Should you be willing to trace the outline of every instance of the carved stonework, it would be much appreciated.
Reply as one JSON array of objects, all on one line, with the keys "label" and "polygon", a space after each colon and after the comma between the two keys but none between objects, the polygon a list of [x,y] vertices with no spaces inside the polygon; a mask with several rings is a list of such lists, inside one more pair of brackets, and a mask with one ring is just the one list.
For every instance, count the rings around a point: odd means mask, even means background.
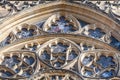
[{"label": "carved stonework", "polygon": [[32,52],[26,51],[14,51],[12,52],[7,52],[3,54],[0,55],[2,55],[0,59],[1,59],[0,62],[0,67],[1,65],[0,72],[0,77],[5,78],[17,78],[15,77],[19,78],[23,78],[30,77],[36,70],[38,64],[37,63],[37,59],[36,55]]},{"label": "carved stonework", "polygon": [[[120,25],[115,22],[116,21],[120,23],[119,5],[120,5],[119,1],[110,1],[78,0],[42,0],[20,1],[0,0],[0,18],[2,21],[5,17],[7,19],[0,24],[0,79],[5,80],[120,80],[120,36],[119,38],[120,32]],[[111,17],[112,19],[108,18]]]},{"label": "carved stonework", "polygon": [[56,14],[52,16],[45,22],[45,24],[43,26],[43,30],[49,32],[53,33],[51,32],[56,33],[67,33],[74,32],[78,30],[79,30],[80,26],[78,25],[80,25],[76,18],[75,18],[71,15],[66,15]]},{"label": "carved stonework", "polygon": [[[1,47],[2,47],[14,42],[15,41],[19,39],[29,38],[34,36],[38,36],[48,34],[57,34],[61,33],[68,34],[74,34],[81,35],[93,38],[104,42],[107,43],[112,46],[118,49],[118,50],[120,49],[119,45],[120,47],[120,43],[112,34],[111,36],[111,31],[106,30],[102,29],[105,27],[103,26],[97,26],[97,24],[91,24],[84,21],[82,21],[82,22],[73,16],[72,15],[64,14],[59,14],[57,13],[53,15],[44,22],[43,25],[36,25],[32,24],[34,25],[25,24],[25,23],[19,26],[18,26],[12,31],[11,32],[1,43]],[[84,25],[81,24],[85,23],[84,24]]]},{"label": "carved stonework", "polygon": [[[83,0],[79,1],[79,0],[78,1],[70,0],[70,2],[78,3],[78,4],[87,6],[92,8],[96,10],[96,11],[100,11],[102,13],[106,14],[117,22],[120,23],[120,1],[118,0],[112,1],[106,0],[108,1],[102,1],[98,0],[94,1],[90,0]],[[29,1],[25,0],[21,1],[17,1],[15,0],[11,1],[7,0],[1,0],[0,3],[0,10],[1,8],[0,14],[1,14],[0,16],[1,20],[6,17],[11,16],[9,15],[13,15],[19,12],[20,11],[24,10],[24,9],[32,7],[40,4],[52,2],[53,1],[45,0],[40,0],[36,1],[38,0],[34,1],[35,0],[31,1],[33,0]],[[55,0],[58,1],[60,0]]]},{"label": "carved stonework", "polygon": [[103,51],[97,51],[93,52],[89,51],[90,52],[86,52],[81,55],[80,60],[80,64],[81,70],[80,70],[83,76],[87,77],[96,78],[104,78],[115,77],[117,75],[118,67],[119,61],[118,63],[118,58],[115,53]]},{"label": "carved stonework", "polygon": [[111,18],[113,19],[120,24],[120,1],[118,0],[113,1],[115,0],[112,1],[106,0],[101,0],[103,1],[98,0],[94,1],[90,0],[76,1],[73,0],[72,2],[78,3],[78,4],[87,6],[92,8],[96,10],[96,11],[100,11],[101,13],[105,14]]}]

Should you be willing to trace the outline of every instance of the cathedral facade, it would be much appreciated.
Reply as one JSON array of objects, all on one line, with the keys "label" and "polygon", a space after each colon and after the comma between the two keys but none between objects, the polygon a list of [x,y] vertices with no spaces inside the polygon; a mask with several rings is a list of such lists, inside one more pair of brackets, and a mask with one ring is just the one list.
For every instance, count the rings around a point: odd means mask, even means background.
[{"label": "cathedral facade", "polygon": [[109,0],[69,0],[19,0],[1,0],[0,3],[0,79],[3,80],[120,80],[120,49],[120,1],[118,0],[109,1]]}]

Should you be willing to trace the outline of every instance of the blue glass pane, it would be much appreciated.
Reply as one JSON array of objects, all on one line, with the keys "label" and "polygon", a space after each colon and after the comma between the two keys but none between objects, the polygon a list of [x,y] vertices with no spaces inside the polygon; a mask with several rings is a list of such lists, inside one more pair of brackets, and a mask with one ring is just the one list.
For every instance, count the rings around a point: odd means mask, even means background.
[{"label": "blue glass pane", "polygon": [[61,62],[55,62],[54,65],[54,67],[61,67],[62,63],[61,65]]},{"label": "blue glass pane", "polygon": [[91,71],[87,70],[86,70],[84,74],[84,76],[89,77],[93,75],[93,73]]},{"label": "blue glass pane", "polygon": [[90,29],[92,30],[89,30],[89,35],[95,38],[101,38],[105,33],[101,31],[102,30],[98,28],[94,30]]},{"label": "blue glass pane", "polygon": [[109,56],[107,57],[103,55],[101,55],[99,60],[96,62],[104,68],[111,67],[115,67],[115,62],[113,61],[113,57]]},{"label": "blue glass pane", "polygon": [[120,41],[119,41],[115,38],[113,36],[111,37],[111,41],[110,45],[119,50],[120,50]]},{"label": "blue glass pane", "polygon": [[45,60],[45,59],[49,60],[50,59],[50,55],[46,52],[48,51],[44,51],[41,56],[41,59]]},{"label": "blue glass pane", "polygon": [[89,24],[90,23],[85,22],[81,20],[78,20],[82,28]]},{"label": "blue glass pane", "polygon": [[13,70],[17,73],[21,70],[17,68],[18,69]]},{"label": "blue glass pane", "polygon": [[33,36],[33,34],[34,30],[32,29],[27,30],[27,28],[22,28],[22,30],[21,31],[17,33],[17,36],[20,38],[24,38],[28,37]]},{"label": "blue glass pane", "polygon": [[7,45],[10,44],[11,37],[10,36],[10,35],[1,42],[0,43],[1,48],[2,47]]},{"label": "blue glass pane", "polygon": [[65,60],[66,58],[66,56],[59,56],[59,57],[61,60]]},{"label": "blue glass pane", "polygon": [[10,72],[7,71],[3,73],[8,77],[12,76],[14,75]]},{"label": "blue glass pane", "polygon": [[20,60],[19,60],[15,57],[5,57],[3,63],[2,61],[2,65],[4,65],[10,68],[12,68],[12,67],[20,62]]},{"label": "blue glass pane", "polygon": [[94,58],[95,57],[91,56],[89,57],[85,57],[82,62],[83,65],[86,65],[90,63]]},{"label": "blue glass pane", "polygon": [[75,51],[72,50],[69,55],[68,58],[68,60],[72,60],[76,58],[78,56]]},{"label": "blue glass pane", "polygon": [[32,45],[34,46],[31,46],[30,45],[29,50],[34,51],[37,49],[37,45]]},{"label": "blue glass pane", "polygon": [[27,64],[32,65],[34,63],[35,59],[32,57],[25,56],[24,59],[24,60]]},{"label": "blue glass pane", "polygon": [[43,28],[44,21],[42,22],[40,22],[36,24],[37,27],[41,29]]},{"label": "blue glass pane", "polygon": [[67,45],[63,45],[62,43],[58,43],[57,45],[53,45],[50,47],[54,50],[51,52],[56,53],[61,53],[66,52],[66,51],[68,47]]},{"label": "blue glass pane", "polygon": [[106,71],[101,74],[101,77],[105,78],[109,78],[115,76],[115,71],[113,70],[109,70],[111,71]]},{"label": "blue glass pane", "polygon": [[98,73],[100,72],[100,69],[97,67],[95,67],[95,72]]}]

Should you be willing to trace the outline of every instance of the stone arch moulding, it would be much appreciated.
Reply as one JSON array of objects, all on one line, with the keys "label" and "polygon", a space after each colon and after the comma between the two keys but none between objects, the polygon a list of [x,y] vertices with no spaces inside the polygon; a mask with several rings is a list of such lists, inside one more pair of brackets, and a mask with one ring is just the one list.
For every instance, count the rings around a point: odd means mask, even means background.
[{"label": "stone arch moulding", "polygon": [[[15,15],[10,17],[6,20],[0,26],[0,55],[1,53],[0,60],[0,78],[14,79],[24,79],[31,80],[38,79],[42,80],[52,79],[59,80],[57,79],[67,80],[65,79],[72,80],[79,80],[96,79],[94,80],[101,79],[116,79],[120,77],[120,71],[119,67],[120,57],[119,59],[120,53],[120,39],[119,35],[120,25],[114,21],[103,14],[91,9],[86,6],[76,4],[60,0],[62,1],[56,1],[52,3],[42,4],[27,9],[22,11]],[[74,74],[76,76],[70,76]]]}]

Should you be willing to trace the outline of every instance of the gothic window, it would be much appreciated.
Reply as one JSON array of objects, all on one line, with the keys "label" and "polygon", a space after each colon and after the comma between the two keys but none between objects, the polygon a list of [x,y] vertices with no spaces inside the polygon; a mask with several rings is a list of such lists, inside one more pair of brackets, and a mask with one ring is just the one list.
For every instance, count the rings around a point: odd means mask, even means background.
[{"label": "gothic window", "polygon": [[120,11],[119,7],[120,1],[109,1],[77,0],[43,0],[29,1],[25,0],[21,1],[1,0],[0,3],[0,79],[5,80],[63,80],[99,80],[97,79],[104,80],[120,80],[120,40],[119,36],[120,32],[119,31],[120,27],[119,22],[120,24]]}]

